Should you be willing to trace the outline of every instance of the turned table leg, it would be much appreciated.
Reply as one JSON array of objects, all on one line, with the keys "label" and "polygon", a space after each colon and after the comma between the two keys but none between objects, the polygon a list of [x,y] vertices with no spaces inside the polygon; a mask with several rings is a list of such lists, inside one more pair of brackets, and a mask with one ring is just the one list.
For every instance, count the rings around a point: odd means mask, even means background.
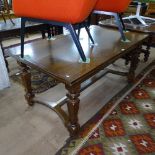
[{"label": "turned table leg", "polygon": [[130,67],[128,75],[128,82],[130,83],[131,81],[131,83],[135,82],[135,71],[138,65],[139,61],[139,57],[141,49],[141,46],[137,47],[132,53],[131,56]]},{"label": "turned table leg", "polygon": [[152,35],[150,35],[146,45],[146,48],[144,52],[144,62],[147,62],[150,54],[150,48],[152,43],[152,39],[153,39]]},{"label": "turned table leg", "polygon": [[67,98],[67,105],[68,109],[69,121],[67,125],[67,127],[71,137],[75,136],[75,134],[76,136],[80,128],[80,126],[78,122],[78,115],[79,105],[80,99],[79,101],[80,91],[80,85],[78,86],[66,86],[67,91],[68,89]]},{"label": "turned table leg", "polygon": [[35,95],[34,94],[32,91],[31,84],[31,74],[29,70],[29,67],[26,65],[20,62],[18,62],[18,63],[22,69],[21,77],[23,85],[25,89],[26,95],[25,93],[25,98],[28,104],[28,105],[32,106],[34,104],[33,99]]}]

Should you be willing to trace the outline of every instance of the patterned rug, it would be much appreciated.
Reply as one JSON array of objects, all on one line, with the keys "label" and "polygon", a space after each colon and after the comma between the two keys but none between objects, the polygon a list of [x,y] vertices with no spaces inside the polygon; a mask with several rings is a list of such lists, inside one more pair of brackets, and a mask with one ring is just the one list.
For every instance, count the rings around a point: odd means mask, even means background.
[{"label": "patterned rug", "polygon": [[[51,88],[52,87],[56,86],[58,83],[57,81],[45,74],[33,69],[30,69],[31,75],[31,85],[34,93],[41,93]],[[11,79],[14,81],[22,85],[22,81],[21,78],[20,73],[18,73],[13,75],[12,74]]]},{"label": "patterned rug", "polygon": [[[79,134],[76,139],[69,139],[67,143],[57,154],[66,155],[115,155],[155,155],[155,63],[152,64],[143,71],[143,73],[137,77],[137,83],[124,89],[128,91],[124,94],[124,90],[123,90],[118,94],[104,107],[93,117],[83,126]],[[122,92],[124,95],[122,97]]]},{"label": "patterned rug", "polygon": [[[51,88],[52,87],[56,86],[58,83],[58,81],[57,81],[45,74],[40,72],[33,69],[30,69],[31,75],[31,82],[32,88],[34,93],[41,93]],[[22,85],[20,74],[20,72],[16,73],[18,74],[11,75],[11,79],[15,82],[16,82]],[[18,44],[15,44],[8,46],[4,48],[7,55],[7,49],[17,46],[21,45],[19,44],[21,43],[16,43]],[[36,39],[25,41],[25,44],[33,42],[39,40],[43,39],[42,38],[38,38]]]}]

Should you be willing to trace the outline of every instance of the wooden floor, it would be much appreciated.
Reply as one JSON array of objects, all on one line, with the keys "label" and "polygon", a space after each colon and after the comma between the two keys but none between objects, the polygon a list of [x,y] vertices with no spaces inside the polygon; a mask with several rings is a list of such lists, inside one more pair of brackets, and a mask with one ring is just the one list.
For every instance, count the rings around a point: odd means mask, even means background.
[{"label": "wooden floor", "polygon": [[[61,121],[55,113],[49,109],[41,105],[37,104],[33,108],[28,107],[25,101],[24,96],[24,91],[22,86],[18,84],[11,81],[11,87],[4,90],[5,91],[0,91],[0,155],[53,155],[62,147],[66,140],[69,136],[67,130],[63,125]],[[126,77],[122,77],[115,75],[109,74],[103,78],[84,91],[81,95],[81,101],[79,115],[80,124],[84,124],[88,120],[112,97],[124,87],[127,83]],[[44,93],[39,95],[40,98],[50,101],[58,99],[65,95],[64,85],[60,84]],[[138,68],[137,73],[139,72],[152,61],[155,60],[155,48],[151,51],[151,56],[148,62],[146,63],[141,62]],[[16,64],[14,60],[9,58],[10,69],[12,73],[16,71]],[[124,69],[124,61],[120,60],[115,63]],[[125,67],[126,70],[129,67]]]}]

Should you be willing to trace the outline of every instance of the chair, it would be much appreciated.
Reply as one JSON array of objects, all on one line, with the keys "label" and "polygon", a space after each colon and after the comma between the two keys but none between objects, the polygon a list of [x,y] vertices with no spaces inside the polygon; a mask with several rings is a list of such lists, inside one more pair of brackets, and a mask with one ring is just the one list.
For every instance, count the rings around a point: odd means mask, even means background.
[{"label": "chair", "polygon": [[5,23],[6,23],[5,15],[9,18],[12,24],[14,25],[14,23],[11,17],[10,13],[10,9],[9,4],[7,0],[0,0],[0,13]]},{"label": "chair", "polygon": [[[13,3],[13,9],[15,13],[15,15],[22,17],[21,24],[21,57],[25,56],[24,55],[24,43],[25,23],[27,21],[32,21],[49,24],[61,26],[65,27],[70,31],[73,41],[74,41],[82,60],[86,62],[86,58],[79,40],[75,30],[73,24],[77,24],[82,22],[86,20],[86,19],[89,15],[93,9],[97,1],[98,0],[67,0],[69,1],[63,0],[39,0],[41,1],[35,0],[22,0],[22,4],[20,0],[14,0]],[[88,28],[86,24],[84,22],[84,26],[87,31],[88,34],[92,41],[93,41]]]},{"label": "chair", "polygon": [[99,14],[104,14],[114,16],[118,26],[119,30],[121,34],[122,39],[125,41],[126,39],[125,34],[124,36],[123,30],[124,24],[120,15],[122,13],[125,11],[130,3],[131,0],[98,0],[98,1],[95,6],[94,11],[94,13]]},{"label": "chair", "polygon": [[147,10],[145,14],[146,15],[148,15],[155,14],[155,3],[151,2],[148,4],[148,6]]},{"label": "chair", "polygon": [[141,24],[145,26],[149,26],[148,25],[145,21],[145,20],[149,20],[153,22],[155,22],[155,19],[153,18],[142,16],[140,14],[142,6],[142,3],[149,3],[150,2],[155,3],[155,0],[138,0],[135,2],[138,2],[136,13],[136,15],[132,15],[128,17],[124,17],[123,19],[127,19],[131,20],[131,21],[136,19],[137,20],[139,24]]}]

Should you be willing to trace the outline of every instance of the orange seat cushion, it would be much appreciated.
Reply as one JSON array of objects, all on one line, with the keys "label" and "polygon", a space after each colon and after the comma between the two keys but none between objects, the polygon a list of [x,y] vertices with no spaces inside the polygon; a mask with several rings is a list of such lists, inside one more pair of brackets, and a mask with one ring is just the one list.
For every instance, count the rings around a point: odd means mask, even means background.
[{"label": "orange seat cushion", "polygon": [[120,13],[124,12],[127,8],[131,1],[132,0],[98,0],[95,6],[95,9],[93,10],[104,11],[111,12]]},{"label": "orange seat cushion", "polygon": [[13,8],[15,15],[22,17],[29,17],[38,19],[42,19],[56,21],[60,22],[71,23],[72,24],[81,22],[87,18],[93,9],[97,1],[98,0],[13,0]]}]

